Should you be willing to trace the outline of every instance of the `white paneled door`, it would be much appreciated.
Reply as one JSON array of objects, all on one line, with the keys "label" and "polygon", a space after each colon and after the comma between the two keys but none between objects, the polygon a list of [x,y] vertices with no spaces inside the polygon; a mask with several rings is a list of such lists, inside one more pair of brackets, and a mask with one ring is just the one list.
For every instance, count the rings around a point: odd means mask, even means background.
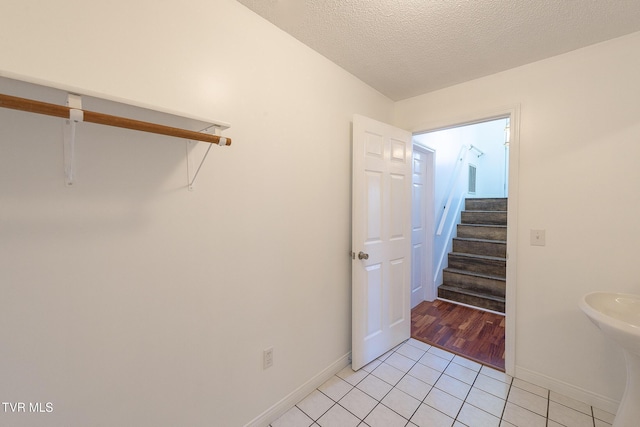
[{"label": "white paneled door", "polygon": [[412,265],[411,292],[411,308],[413,308],[421,302],[425,300],[425,291],[427,279],[427,270],[426,266],[427,262],[426,219],[426,205],[427,163],[427,154],[419,149],[415,149],[413,153],[412,170]]},{"label": "white paneled door", "polygon": [[412,137],[411,133],[356,114],[353,120],[353,169],[352,252],[352,367],[355,371],[410,337],[411,245]]}]

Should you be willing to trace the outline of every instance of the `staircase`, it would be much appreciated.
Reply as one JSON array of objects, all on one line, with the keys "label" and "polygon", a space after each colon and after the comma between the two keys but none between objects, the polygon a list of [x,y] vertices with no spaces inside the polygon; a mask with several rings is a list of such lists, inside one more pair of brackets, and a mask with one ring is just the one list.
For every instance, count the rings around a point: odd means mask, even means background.
[{"label": "staircase", "polygon": [[498,312],[505,313],[506,263],[507,208],[507,198],[474,198],[465,200],[465,209],[461,214],[461,222],[457,227],[457,237],[453,239],[452,252],[448,254],[448,267],[443,270],[443,284],[438,287],[438,297]]}]

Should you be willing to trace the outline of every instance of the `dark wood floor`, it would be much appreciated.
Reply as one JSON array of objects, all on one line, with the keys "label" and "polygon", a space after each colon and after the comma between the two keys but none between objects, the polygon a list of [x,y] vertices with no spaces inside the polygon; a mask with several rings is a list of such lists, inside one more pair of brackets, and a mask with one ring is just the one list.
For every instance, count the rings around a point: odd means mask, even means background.
[{"label": "dark wood floor", "polygon": [[423,301],[412,310],[412,325],[411,334],[414,339],[442,348],[451,352],[499,370],[504,371],[505,329],[505,317],[500,315],[442,301],[438,300],[432,302]]}]

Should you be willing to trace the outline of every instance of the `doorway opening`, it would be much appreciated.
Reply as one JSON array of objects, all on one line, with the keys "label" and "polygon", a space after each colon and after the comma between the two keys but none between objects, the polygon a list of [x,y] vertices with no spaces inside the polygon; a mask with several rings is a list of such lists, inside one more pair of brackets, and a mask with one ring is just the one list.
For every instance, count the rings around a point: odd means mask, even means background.
[{"label": "doorway opening", "polygon": [[[513,347],[505,346],[509,336],[506,317],[507,300],[516,294],[507,285],[507,231],[508,223],[508,209],[511,126],[515,111],[489,118],[445,126],[414,134],[414,178],[412,212],[412,336],[501,370],[513,371],[505,362],[509,354],[513,355]],[[417,168],[425,165],[428,170],[415,173]],[[424,184],[418,179],[422,176],[429,177]],[[415,294],[421,290],[422,300]]]}]

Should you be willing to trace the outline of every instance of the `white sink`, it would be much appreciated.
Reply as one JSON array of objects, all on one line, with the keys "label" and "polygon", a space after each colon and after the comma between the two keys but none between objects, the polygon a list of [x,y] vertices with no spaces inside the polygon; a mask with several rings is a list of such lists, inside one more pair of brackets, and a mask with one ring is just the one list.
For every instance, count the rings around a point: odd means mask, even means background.
[{"label": "white sink", "polygon": [[586,295],[579,301],[579,306],[589,318],[603,333],[621,346],[625,355],[627,370],[627,384],[613,427],[632,427],[637,426],[640,419],[640,408],[637,404],[640,400],[640,296],[627,294],[603,292],[595,292]]},{"label": "white sink", "polygon": [[632,352],[636,355],[640,357],[640,296],[626,294],[599,292],[594,292],[584,296],[580,303],[580,307],[595,324],[607,335],[623,347]]}]

